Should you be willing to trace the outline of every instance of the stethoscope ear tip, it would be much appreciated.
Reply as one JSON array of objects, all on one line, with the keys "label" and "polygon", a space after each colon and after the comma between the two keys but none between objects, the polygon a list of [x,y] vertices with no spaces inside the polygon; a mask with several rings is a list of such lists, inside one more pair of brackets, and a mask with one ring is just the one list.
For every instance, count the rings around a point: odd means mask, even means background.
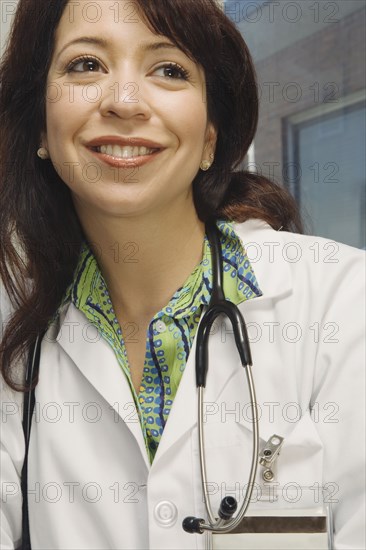
[{"label": "stethoscope ear tip", "polygon": [[227,496],[222,499],[219,510],[219,517],[223,520],[229,521],[231,518],[235,513],[237,509],[237,502],[235,498],[231,496]]},{"label": "stethoscope ear tip", "polygon": [[203,532],[201,528],[201,524],[205,521],[201,518],[197,518],[192,516],[188,516],[183,520],[182,524],[184,531],[185,531],[191,534],[196,533],[202,534]]}]

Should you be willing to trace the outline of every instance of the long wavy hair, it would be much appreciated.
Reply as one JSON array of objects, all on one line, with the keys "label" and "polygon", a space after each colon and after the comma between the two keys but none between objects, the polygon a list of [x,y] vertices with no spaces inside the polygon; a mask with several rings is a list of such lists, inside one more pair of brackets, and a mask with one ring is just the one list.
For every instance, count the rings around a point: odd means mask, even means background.
[{"label": "long wavy hair", "polygon": [[[7,324],[0,347],[0,366],[5,382],[16,391],[27,391],[23,384],[15,381],[11,366],[23,359],[38,334],[44,331],[61,302],[67,286],[71,283],[82,243],[85,237],[74,208],[69,188],[59,177],[51,162],[42,162],[36,154],[45,125],[46,80],[53,53],[55,32],[68,0],[20,0],[0,68],[0,125],[1,131],[0,154],[0,276],[14,311]],[[242,162],[254,137],[258,121],[258,97],[255,71],[249,51],[240,33],[213,0],[135,0],[146,23],[153,32],[167,37],[204,69],[207,86],[207,104],[208,118],[219,130],[214,163],[208,172],[199,171],[193,182],[193,194],[196,209],[200,220],[219,219],[241,222],[253,217],[263,219],[275,228],[301,232],[301,222],[295,202],[285,189],[261,176],[237,169]]]}]

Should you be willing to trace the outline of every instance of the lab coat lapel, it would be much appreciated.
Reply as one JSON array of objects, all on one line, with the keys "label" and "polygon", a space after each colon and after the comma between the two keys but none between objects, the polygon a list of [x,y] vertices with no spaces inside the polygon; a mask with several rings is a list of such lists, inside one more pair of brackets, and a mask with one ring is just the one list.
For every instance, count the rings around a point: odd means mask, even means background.
[{"label": "lab coat lapel", "polygon": [[[209,367],[206,387],[204,391],[204,411],[210,411],[220,400],[220,395],[241,368],[243,377],[245,377],[245,373],[240,361],[230,323],[225,316],[220,315],[214,323],[209,342]],[[196,387],[195,366],[195,358],[197,343],[197,335],[194,340],[184,373],[177,392],[170,415],[165,427],[154,461],[155,465],[168,449],[177,444],[184,435],[197,424],[198,416],[198,392]],[[243,396],[243,401],[247,402],[247,398]]]},{"label": "lab coat lapel", "polygon": [[[171,447],[178,442],[181,437],[197,423],[198,413],[198,394],[196,386],[195,365],[195,358],[197,342],[197,333],[196,333],[184,372],[167,422],[154,460],[154,465],[158,462],[161,456]],[[230,333],[224,316],[219,316],[215,322],[209,342],[209,367],[208,380],[204,398],[205,403],[214,403],[240,363],[236,348],[229,339],[234,337]],[[202,322],[203,314],[200,321]]]},{"label": "lab coat lapel", "polygon": [[135,406],[129,385],[123,372],[111,347],[101,336],[96,334],[96,329],[92,332],[92,327],[83,314],[70,303],[57,338],[58,342],[86,378],[124,421],[126,425],[136,440],[148,468],[150,467],[143,436],[137,411],[131,414]]}]

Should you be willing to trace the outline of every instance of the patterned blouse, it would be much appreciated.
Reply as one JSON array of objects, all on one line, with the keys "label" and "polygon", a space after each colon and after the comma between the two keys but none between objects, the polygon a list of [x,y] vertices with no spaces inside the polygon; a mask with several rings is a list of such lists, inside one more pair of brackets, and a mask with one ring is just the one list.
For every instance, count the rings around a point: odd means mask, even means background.
[{"label": "patterned blouse", "polygon": [[[210,245],[205,234],[202,259],[182,286],[174,294],[167,305],[157,312],[149,324],[146,335],[146,353],[141,385],[137,395],[132,382],[122,329],[115,315],[110,295],[96,259],[86,242],[82,246],[73,281],[66,292],[60,308],[67,302],[72,302],[99,331],[102,337],[112,346],[119,364],[126,376],[129,383],[139,417],[148,455],[152,463],[173,404],[198,326],[203,307],[209,303],[212,290],[212,278]],[[223,280],[225,297],[236,305],[244,301],[261,295],[254,273],[240,239],[235,232],[230,222],[218,220],[217,225],[220,231],[223,257]],[[126,336],[133,337],[133,333]]]}]

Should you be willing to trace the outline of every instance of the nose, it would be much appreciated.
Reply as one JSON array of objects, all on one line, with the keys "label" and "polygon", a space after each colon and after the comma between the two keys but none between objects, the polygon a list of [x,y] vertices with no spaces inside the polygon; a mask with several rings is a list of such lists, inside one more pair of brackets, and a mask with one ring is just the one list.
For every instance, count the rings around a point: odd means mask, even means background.
[{"label": "nose", "polygon": [[104,87],[100,104],[100,111],[103,116],[117,116],[121,118],[128,119],[137,117],[143,119],[148,119],[151,115],[151,108],[147,98],[147,94],[143,92],[141,83],[137,79],[133,80],[124,79],[115,79],[114,81],[110,80]]}]

